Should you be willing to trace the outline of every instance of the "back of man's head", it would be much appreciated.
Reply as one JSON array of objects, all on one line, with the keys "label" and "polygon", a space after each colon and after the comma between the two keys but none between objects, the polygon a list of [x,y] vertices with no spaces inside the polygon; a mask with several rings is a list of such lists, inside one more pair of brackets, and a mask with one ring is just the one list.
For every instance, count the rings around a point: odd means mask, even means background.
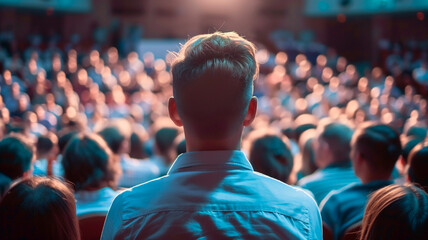
[{"label": "back of man's head", "polygon": [[357,130],[353,137],[352,144],[354,149],[360,154],[362,158],[366,160],[372,172],[391,173],[399,156],[400,156],[402,150],[399,135],[393,128],[383,124],[371,124],[358,130]]},{"label": "back of man's head", "polygon": [[289,148],[280,137],[270,134],[265,135],[257,138],[253,141],[251,145],[251,149],[249,155],[249,160],[251,161],[252,165],[256,171],[260,172],[284,182],[288,182],[293,166],[293,157]]},{"label": "back of man's head", "polygon": [[6,137],[0,141],[0,172],[6,176],[13,180],[22,177],[24,173],[30,170],[33,157],[34,147],[31,143],[27,141],[24,137],[20,135],[15,134]]},{"label": "back of man's head", "polygon": [[168,154],[171,149],[178,134],[178,129],[174,128],[165,127],[160,129],[155,133],[155,141],[156,147],[161,155],[165,155]]},{"label": "back of man's head", "polygon": [[185,128],[191,126],[198,138],[215,139],[227,137],[230,132],[242,126],[253,92],[253,81],[258,72],[258,68],[255,56],[255,48],[253,44],[233,32],[223,33],[218,32],[211,34],[199,35],[190,39],[181,49],[172,65],[173,85],[173,94],[176,102],[177,110]]},{"label": "back of man's head", "polygon": [[102,130],[98,133],[106,142],[114,154],[119,154],[123,143],[125,139],[125,136],[121,133],[119,129],[113,126],[109,127],[107,127]]},{"label": "back of man's head", "polygon": [[410,153],[409,158],[409,163],[408,176],[410,181],[412,182],[421,185],[428,193],[428,143],[421,143],[416,146]]},{"label": "back of man's head", "polygon": [[54,149],[58,143],[58,139],[55,134],[51,133],[49,133],[45,135],[39,137],[36,144],[37,154],[37,158],[44,157]]},{"label": "back of man's head", "polygon": [[349,159],[350,149],[351,151],[350,144],[353,134],[353,130],[344,124],[335,122],[332,122],[322,127],[319,134],[319,139],[321,139],[327,143],[332,155],[332,163],[348,162],[350,158]]}]

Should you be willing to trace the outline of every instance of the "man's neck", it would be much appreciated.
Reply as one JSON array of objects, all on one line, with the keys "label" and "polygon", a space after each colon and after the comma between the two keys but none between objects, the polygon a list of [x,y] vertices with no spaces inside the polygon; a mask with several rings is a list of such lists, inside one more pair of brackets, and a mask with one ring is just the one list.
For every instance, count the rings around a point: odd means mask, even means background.
[{"label": "man's neck", "polygon": [[386,181],[391,180],[391,174],[380,174],[372,175],[368,174],[368,175],[361,178],[361,182],[364,184],[366,184],[375,181]]}]

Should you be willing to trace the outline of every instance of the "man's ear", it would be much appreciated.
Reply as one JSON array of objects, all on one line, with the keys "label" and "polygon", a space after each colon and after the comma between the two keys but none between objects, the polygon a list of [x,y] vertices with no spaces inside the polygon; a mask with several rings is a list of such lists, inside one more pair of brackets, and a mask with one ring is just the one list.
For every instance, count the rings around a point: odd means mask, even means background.
[{"label": "man's ear", "polygon": [[175,97],[170,97],[168,103],[168,107],[169,115],[170,119],[174,122],[175,125],[179,127],[183,126],[182,122],[179,116],[177,111],[176,102],[174,98]]},{"label": "man's ear", "polygon": [[243,122],[243,126],[248,126],[252,123],[255,118],[257,111],[257,97],[253,96],[250,101],[247,113],[245,117]]}]

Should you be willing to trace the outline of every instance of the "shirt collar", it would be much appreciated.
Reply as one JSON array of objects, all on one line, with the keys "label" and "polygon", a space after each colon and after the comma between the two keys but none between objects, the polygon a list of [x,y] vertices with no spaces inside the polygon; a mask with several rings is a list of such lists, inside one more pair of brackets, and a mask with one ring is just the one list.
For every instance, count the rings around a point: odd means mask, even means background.
[{"label": "shirt collar", "polygon": [[169,171],[167,175],[178,172],[193,171],[204,171],[233,170],[247,170],[254,171],[250,163],[242,151],[235,150],[233,151],[197,151],[184,153],[178,156]]}]

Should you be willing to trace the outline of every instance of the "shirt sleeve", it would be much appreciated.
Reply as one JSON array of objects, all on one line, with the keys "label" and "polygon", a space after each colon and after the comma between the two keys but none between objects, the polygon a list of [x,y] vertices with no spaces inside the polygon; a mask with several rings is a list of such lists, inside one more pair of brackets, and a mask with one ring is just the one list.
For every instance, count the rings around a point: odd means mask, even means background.
[{"label": "shirt sleeve", "polygon": [[122,193],[116,197],[107,215],[104,225],[101,237],[101,240],[106,240],[115,239],[115,237],[122,228],[122,201],[124,193]]}]

